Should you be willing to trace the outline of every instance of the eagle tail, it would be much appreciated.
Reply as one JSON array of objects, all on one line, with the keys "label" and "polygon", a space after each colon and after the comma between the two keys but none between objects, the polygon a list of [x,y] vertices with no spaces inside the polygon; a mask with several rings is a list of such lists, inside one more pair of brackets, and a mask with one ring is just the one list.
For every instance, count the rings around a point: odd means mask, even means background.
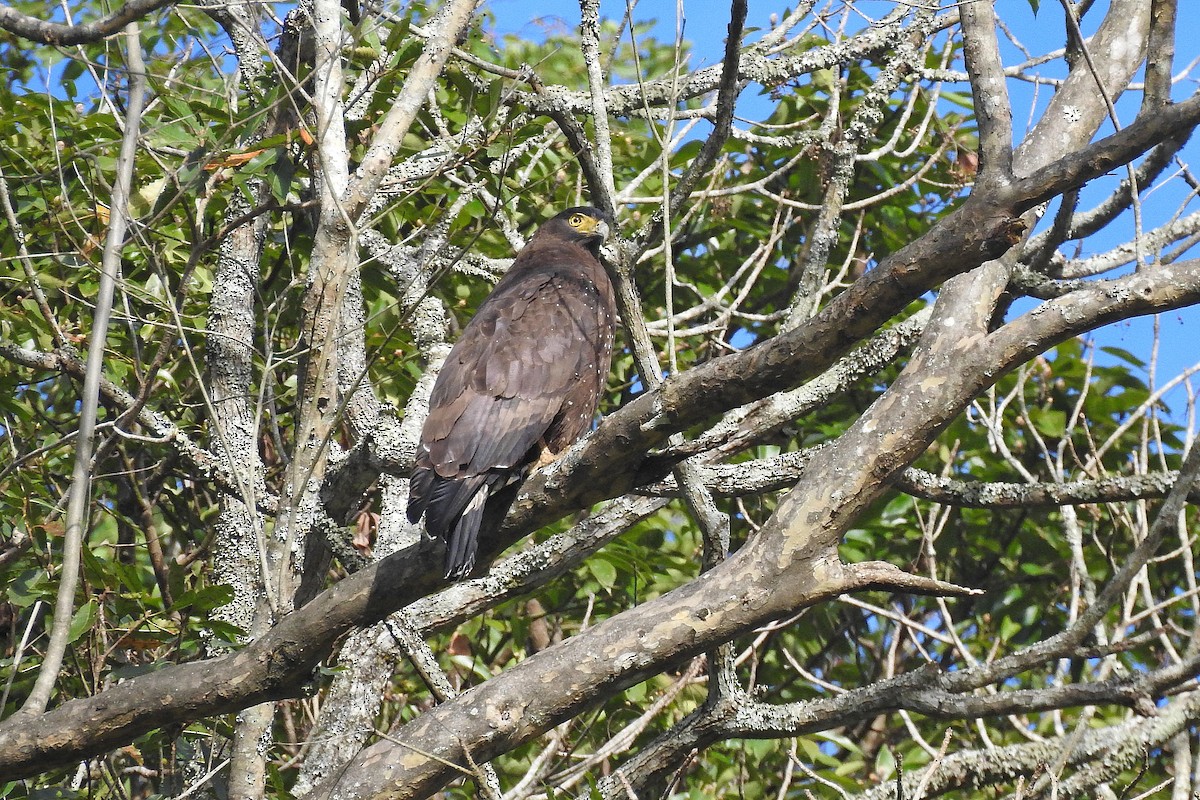
[{"label": "eagle tail", "polygon": [[460,580],[468,576],[474,565],[477,549],[479,530],[487,500],[490,493],[486,485],[475,492],[459,519],[448,539],[444,565],[445,570],[444,577],[449,580]]},{"label": "eagle tail", "polygon": [[447,547],[444,565],[446,579],[458,580],[468,575],[474,564],[477,548],[477,537],[492,484],[497,478],[492,475],[471,476],[462,480],[439,477],[433,469],[419,469],[413,472],[410,482],[410,495],[407,510],[408,519],[415,524],[424,514],[426,530],[431,537],[445,539]]}]

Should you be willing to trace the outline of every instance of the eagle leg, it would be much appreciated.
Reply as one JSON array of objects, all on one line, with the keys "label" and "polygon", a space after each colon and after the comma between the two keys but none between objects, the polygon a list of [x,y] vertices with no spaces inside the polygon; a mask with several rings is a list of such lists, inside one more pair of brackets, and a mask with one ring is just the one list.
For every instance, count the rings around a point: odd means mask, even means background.
[{"label": "eagle leg", "polygon": [[539,440],[539,453],[537,458],[531,465],[529,471],[535,471],[551,464],[558,460],[563,451],[555,451],[545,444],[544,440]]}]

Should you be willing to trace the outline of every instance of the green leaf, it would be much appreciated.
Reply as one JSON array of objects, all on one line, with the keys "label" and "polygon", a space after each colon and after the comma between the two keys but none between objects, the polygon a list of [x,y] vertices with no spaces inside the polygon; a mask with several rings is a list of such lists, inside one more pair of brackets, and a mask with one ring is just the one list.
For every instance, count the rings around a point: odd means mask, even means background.
[{"label": "green leaf", "polygon": [[587,563],[588,570],[601,586],[610,591],[612,590],[616,583],[617,577],[617,571],[615,566],[607,560],[601,557],[590,559]]},{"label": "green leaf", "polygon": [[233,597],[233,591],[230,586],[223,584],[217,584],[183,592],[175,598],[172,608],[180,610],[186,609],[192,613],[200,614],[214,610],[223,606],[230,602]]},{"label": "green leaf", "polygon": [[24,572],[6,586],[5,600],[20,608],[27,608],[31,606],[39,599],[48,599],[51,594],[44,569],[34,569]]},{"label": "green leaf", "polygon": [[891,748],[885,746],[880,748],[875,761],[874,771],[881,781],[886,780],[895,774],[896,765],[894,756]]},{"label": "green leaf", "polygon": [[69,627],[68,642],[72,643],[79,639],[83,634],[91,628],[97,616],[98,606],[94,600],[89,600],[78,609],[73,616]]},{"label": "green leaf", "polygon": [[1067,417],[1066,412],[1053,409],[1030,409],[1030,415],[1031,421],[1036,430],[1044,436],[1060,438],[1065,434]]},{"label": "green leaf", "polygon": [[392,27],[385,44],[386,49],[394,51],[399,49],[406,41],[410,30],[411,20],[407,17],[405,17]]},{"label": "green leaf", "polygon": [[1138,368],[1144,368],[1148,365],[1142,360],[1129,351],[1119,347],[1113,346],[1102,346],[1100,350]]}]

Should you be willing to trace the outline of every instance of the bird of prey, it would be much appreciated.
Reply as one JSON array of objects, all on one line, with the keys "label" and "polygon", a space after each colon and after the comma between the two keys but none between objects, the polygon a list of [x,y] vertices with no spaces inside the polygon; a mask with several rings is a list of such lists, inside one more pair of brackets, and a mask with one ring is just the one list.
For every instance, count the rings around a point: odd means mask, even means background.
[{"label": "bird of prey", "polygon": [[410,484],[408,519],[415,524],[423,514],[428,535],[446,540],[445,578],[459,580],[470,573],[475,561],[479,531],[490,498],[489,519],[499,521],[515,497],[516,489],[535,465],[552,460],[590,428],[610,366],[616,320],[613,288],[596,255],[610,228],[605,214],[593,207],[573,207],[558,214],[538,228],[463,331],[436,378]]}]

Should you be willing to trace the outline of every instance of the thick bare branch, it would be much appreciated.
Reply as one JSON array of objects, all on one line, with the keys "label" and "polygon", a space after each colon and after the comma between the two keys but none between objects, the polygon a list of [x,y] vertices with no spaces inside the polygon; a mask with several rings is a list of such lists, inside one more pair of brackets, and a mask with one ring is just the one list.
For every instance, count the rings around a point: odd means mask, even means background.
[{"label": "thick bare branch", "polygon": [[[757,619],[761,621],[832,596],[839,586],[847,590],[891,585],[902,575],[895,567],[872,565],[844,568],[819,551],[812,552],[794,580],[780,586],[773,569],[762,570],[742,552],[672,593],[620,614],[548,650],[537,653],[504,674],[423,715],[385,740],[367,749],[341,775],[314,789],[314,798],[423,797],[445,783],[449,762],[485,761],[577,713],[587,703],[645,679],[668,662],[686,658],[722,642]],[[706,601],[713,596],[728,597],[733,601],[716,605]],[[467,704],[478,711],[474,714],[463,713]],[[926,590],[941,591],[943,586],[926,585]]]},{"label": "thick bare branch", "polygon": [[974,106],[980,130],[980,171],[976,184],[992,181],[1008,182],[1012,175],[1012,116],[996,34],[996,26],[993,8],[990,3],[967,3],[959,8],[959,17],[963,28],[964,56],[971,84]]},{"label": "thick bare branch", "polygon": [[[1040,483],[970,482],[939,476],[922,470],[910,469],[904,472],[896,483],[897,488],[911,495],[947,505],[980,508],[1023,508],[1130,501],[1166,497],[1179,475],[1175,472],[1122,476],[1057,483]],[[1194,491],[1188,496],[1192,502],[1200,502],[1200,494]]]}]

